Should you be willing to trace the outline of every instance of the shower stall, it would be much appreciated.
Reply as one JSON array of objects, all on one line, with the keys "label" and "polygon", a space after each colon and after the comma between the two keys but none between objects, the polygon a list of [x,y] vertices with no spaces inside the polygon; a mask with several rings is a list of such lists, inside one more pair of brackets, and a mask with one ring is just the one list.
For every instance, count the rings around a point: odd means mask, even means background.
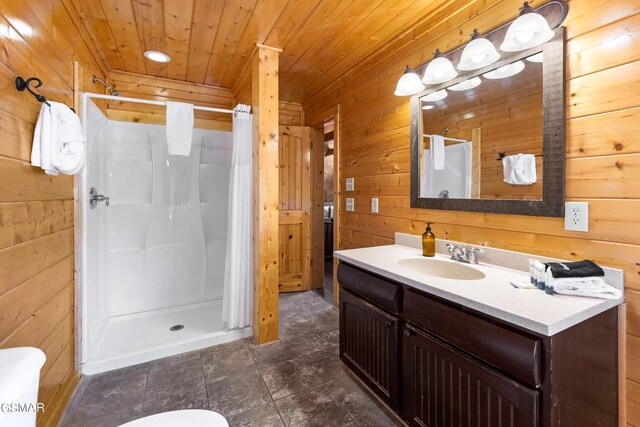
[{"label": "shower stall", "polygon": [[104,95],[84,94],[83,99],[83,120],[87,141],[86,165],[78,184],[81,239],[77,265],[79,272],[78,300],[80,337],[78,362],[82,373],[92,374],[229,341],[251,335],[250,328],[228,331],[223,321],[223,305],[232,139],[232,132],[194,129],[190,156],[172,156],[167,153],[166,126],[110,120],[92,101],[92,97],[110,98]]}]

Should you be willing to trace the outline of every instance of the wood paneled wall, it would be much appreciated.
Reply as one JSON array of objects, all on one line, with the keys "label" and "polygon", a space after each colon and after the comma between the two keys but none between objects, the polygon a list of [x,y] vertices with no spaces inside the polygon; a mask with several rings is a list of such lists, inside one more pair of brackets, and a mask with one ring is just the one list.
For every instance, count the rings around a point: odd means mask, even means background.
[{"label": "wood paneled wall", "polygon": [[[435,222],[433,229],[437,237],[561,258],[576,259],[590,258],[601,264],[624,269],[628,310],[627,321],[627,408],[629,425],[640,426],[640,221],[640,58],[640,2],[633,0],[612,1],[608,0],[570,1],[570,12],[565,24],[567,31],[566,53],[567,133],[566,187],[568,200],[588,201],[590,205],[589,233],[564,231],[563,219],[446,211],[411,209],[409,199],[409,99],[394,96],[393,91],[405,65],[416,66],[428,61],[436,47],[446,52],[466,42],[473,29],[485,32],[515,17],[522,2],[518,0],[449,1],[439,9],[304,102],[307,124],[317,126],[339,103],[341,110],[340,177],[355,177],[355,193],[344,193],[344,179],[340,183],[340,204],[345,205],[344,196],[355,197],[355,212],[342,212],[338,221],[341,228],[340,248],[349,248],[392,243],[394,231],[422,234],[426,220]],[[371,215],[370,197],[379,197],[379,215]]]},{"label": "wood paneled wall", "polygon": [[74,205],[73,201],[74,179],[68,176],[49,177],[41,169],[29,166],[33,131],[41,105],[27,92],[17,92],[14,83],[16,73],[26,78],[34,76],[41,78],[44,84],[39,90],[50,100],[73,106],[74,61],[79,62],[84,70],[80,84],[89,85],[92,73],[105,78],[105,66],[93,58],[94,48],[79,24],[80,18],[65,0],[44,0],[36,2],[8,1],[0,3],[0,78],[2,95],[0,99],[0,347],[33,346],[43,349],[47,358],[40,375],[39,402],[45,403],[45,413],[38,415],[38,425],[55,425],[79,379],[74,369]]},{"label": "wood paneled wall", "polygon": [[[231,89],[170,79],[154,77],[140,74],[111,70],[109,74],[109,81],[123,97],[128,97],[166,101],[187,102],[206,107],[231,109],[239,102],[251,104],[250,99],[235,96]],[[165,107],[114,101],[108,104],[110,118],[118,120],[130,120],[152,123],[165,123]],[[301,104],[279,101],[279,124],[285,126],[304,126],[304,112]],[[218,114],[199,111],[195,111],[196,126],[212,127],[217,123],[220,129],[231,130],[231,116],[227,114]],[[97,93],[106,93],[104,87],[99,84],[92,84],[88,90]],[[247,89],[252,89],[250,84]]]}]

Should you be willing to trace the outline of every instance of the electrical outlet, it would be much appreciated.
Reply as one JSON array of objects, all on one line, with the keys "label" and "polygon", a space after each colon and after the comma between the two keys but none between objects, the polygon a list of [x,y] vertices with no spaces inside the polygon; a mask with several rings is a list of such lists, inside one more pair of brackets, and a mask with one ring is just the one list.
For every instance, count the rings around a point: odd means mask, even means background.
[{"label": "electrical outlet", "polygon": [[565,202],[565,230],[588,232],[588,202]]},{"label": "electrical outlet", "polygon": [[346,211],[351,212],[355,211],[354,210],[354,199],[352,198],[346,198]]},{"label": "electrical outlet", "polygon": [[371,212],[377,214],[378,212],[378,198],[372,198],[371,201]]},{"label": "electrical outlet", "polygon": [[354,191],[354,178],[346,178],[346,191]]}]

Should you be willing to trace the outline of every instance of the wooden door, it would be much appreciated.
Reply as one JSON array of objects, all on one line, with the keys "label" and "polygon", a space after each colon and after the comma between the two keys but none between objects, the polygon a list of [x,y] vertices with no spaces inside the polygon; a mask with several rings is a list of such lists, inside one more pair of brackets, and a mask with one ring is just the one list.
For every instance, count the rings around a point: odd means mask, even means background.
[{"label": "wooden door", "polygon": [[384,401],[395,410],[398,406],[398,390],[399,368],[398,362],[399,336],[400,327],[398,318],[387,313],[342,288],[340,295],[340,358],[354,372]]},{"label": "wooden door", "polygon": [[312,162],[318,147],[314,143],[318,137],[311,128],[299,126],[281,126],[279,140],[279,292],[286,292],[307,290],[322,286],[322,277],[318,281],[314,262],[322,266],[322,260],[316,260],[318,250],[322,251],[322,245],[318,245],[313,231],[317,229],[316,221],[322,221],[322,207],[313,202],[318,196],[316,181],[318,175]]},{"label": "wooden door", "polygon": [[403,415],[410,425],[436,427],[453,426],[486,427],[534,427],[539,425],[539,393],[522,385],[457,351],[435,338],[423,333],[410,325],[405,325],[403,335]]}]

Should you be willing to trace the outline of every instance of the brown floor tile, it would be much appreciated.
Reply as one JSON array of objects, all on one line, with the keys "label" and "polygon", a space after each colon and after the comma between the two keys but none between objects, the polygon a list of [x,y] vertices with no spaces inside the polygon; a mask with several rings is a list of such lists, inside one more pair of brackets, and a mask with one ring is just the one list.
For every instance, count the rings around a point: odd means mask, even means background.
[{"label": "brown floor tile", "polygon": [[283,427],[284,425],[278,411],[273,402],[271,402],[264,405],[229,417],[228,420],[230,427]]},{"label": "brown floor tile", "polygon": [[150,362],[148,379],[143,410],[145,415],[149,415],[172,410],[189,409],[209,409],[209,405],[204,378],[203,364],[200,353],[196,351]]},{"label": "brown floor tile", "polygon": [[387,409],[360,384],[348,374],[339,377],[327,384],[327,387],[335,397],[337,402],[342,405],[352,417],[358,426],[375,427],[402,426],[404,425]]},{"label": "brown floor tile", "polygon": [[262,406],[272,402],[269,392],[259,372],[254,367],[254,371],[242,373],[237,373],[232,376],[213,382],[207,381],[206,386],[209,399],[210,409],[228,417],[248,411]]},{"label": "brown floor tile", "polygon": [[277,341],[275,342],[259,346],[252,346],[248,348],[253,357],[256,366],[261,367],[294,359],[298,357],[299,355],[298,351],[292,346],[282,341]]},{"label": "brown floor tile", "polygon": [[286,426],[320,426],[324,427],[339,426],[348,426],[353,420],[343,407],[336,402],[333,396],[325,386],[321,386],[312,389],[308,389],[291,395],[275,401],[277,407]]},{"label": "brown floor tile", "polygon": [[260,368],[260,372],[274,400],[297,392],[306,389],[320,385],[322,382],[313,369],[307,362],[302,359],[293,360],[267,366]]}]

